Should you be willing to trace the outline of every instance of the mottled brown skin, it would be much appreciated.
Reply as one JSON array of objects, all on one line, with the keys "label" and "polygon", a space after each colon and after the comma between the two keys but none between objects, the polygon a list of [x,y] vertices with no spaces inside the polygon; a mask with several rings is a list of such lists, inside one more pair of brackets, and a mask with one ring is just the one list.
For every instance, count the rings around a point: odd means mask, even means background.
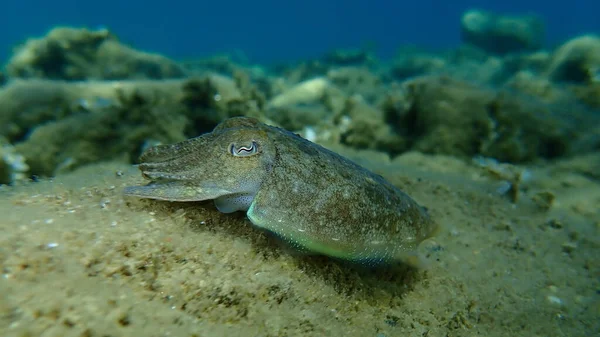
[{"label": "mottled brown skin", "polygon": [[[413,256],[418,244],[433,234],[436,227],[425,210],[406,194],[379,176],[341,156],[288,131],[263,124],[254,119],[239,117],[224,121],[210,133],[173,145],[163,145],[149,149],[142,155],[140,168],[144,176],[152,181],[149,185],[126,188],[125,195],[175,201],[190,201],[214,199],[218,208],[224,212],[245,211],[253,224],[275,233],[287,241],[308,251],[348,260],[382,262],[407,261]],[[233,156],[232,151],[242,148],[243,156]]]}]

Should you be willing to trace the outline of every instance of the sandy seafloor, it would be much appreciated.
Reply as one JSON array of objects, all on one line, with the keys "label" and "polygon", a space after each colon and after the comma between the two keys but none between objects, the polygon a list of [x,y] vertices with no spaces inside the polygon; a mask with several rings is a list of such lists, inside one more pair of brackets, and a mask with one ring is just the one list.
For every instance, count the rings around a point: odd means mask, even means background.
[{"label": "sandy seafloor", "polygon": [[[241,214],[228,215],[219,213],[210,202],[188,204],[125,199],[121,195],[123,187],[143,181],[137,170],[121,163],[97,164],[45,181],[0,188],[0,264],[3,272],[0,281],[0,336],[456,336],[597,336],[600,329],[600,267],[598,262],[600,237],[600,184],[597,173],[600,155],[590,155],[530,169],[532,175],[516,205],[498,192],[498,182],[487,179],[475,166],[452,158],[408,153],[392,161],[367,153],[351,153],[352,157],[384,176],[429,209],[444,229],[422,248],[427,255],[428,269],[416,271],[403,268],[359,269],[324,258],[297,254],[258,230]],[[529,198],[535,191],[549,191],[557,198],[550,210],[542,210]]]}]

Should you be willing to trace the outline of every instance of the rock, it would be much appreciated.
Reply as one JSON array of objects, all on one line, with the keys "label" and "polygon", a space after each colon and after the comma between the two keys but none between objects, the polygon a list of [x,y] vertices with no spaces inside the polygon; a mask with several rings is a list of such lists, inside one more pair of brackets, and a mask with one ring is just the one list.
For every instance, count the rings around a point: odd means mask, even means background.
[{"label": "rock", "polygon": [[271,109],[266,111],[266,116],[269,120],[286,129],[292,131],[298,131],[302,130],[306,127],[315,126],[319,124],[328,117],[328,112],[323,104],[308,104],[306,105],[293,105],[276,109]]},{"label": "rock", "polygon": [[380,95],[383,89],[381,78],[364,67],[341,67],[328,70],[327,77],[330,82],[349,96],[356,95],[360,95],[367,103],[373,104]]},{"label": "rock", "polygon": [[547,73],[548,77],[553,81],[562,82],[587,83],[600,82],[598,74],[600,71],[600,37],[593,35],[585,35],[573,39],[567,42],[557,49],[552,56],[552,60],[548,68]]},{"label": "rock", "polygon": [[545,29],[543,22],[538,17],[532,16],[500,16],[489,12],[477,10],[471,10],[462,15],[461,22],[461,30],[462,40],[466,43],[476,46],[490,53],[497,54],[505,54],[509,53],[533,51],[540,49],[544,43]]},{"label": "rock", "polygon": [[185,71],[176,63],[160,55],[137,51],[119,42],[117,38],[106,29],[94,31],[65,27],[59,27],[51,30],[45,37],[30,39],[18,49],[6,66],[7,72],[10,77],[25,78],[39,78],[68,80],[105,79],[151,79],[180,78],[186,75]]},{"label": "rock", "polygon": [[417,50],[414,48],[402,48],[394,59],[390,71],[390,75],[397,80],[404,80],[413,77],[428,74],[438,73],[444,70],[447,65],[447,60],[442,55],[438,55]]},{"label": "rock", "polygon": [[19,180],[24,179],[29,168],[25,161],[24,157],[16,151],[14,147],[4,138],[0,136],[0,184],[9,184]]},{"label": "rock", "polygon": [[196,136],[212,128],[222,120],[232,116],[245,115],[256,117],[260,110],[247,92],[240,92],[232,79],[217,75],[180,80],[102,81],[71,82],[44,80],[14,80],[0,90],[0,133],[16,150],[8,152],[3,149],[2,154],[18,153],[24,157],[31,175],[52,176],[59,172],[67,171],[93,162],[123,159],[134,163],[143,149],[149,144],[176,142]]},{"label": "rock", "polygon": [[334,122],[340,131],[340,139],[341,144],[361,149],[377,150],[392,155],[396,155],[406,150],[406,144],[403,138],[394,132],[392,127],[385,122],[384,116],[382,111],[364,102],[360,97],[355,96],[347,99],[344,107],[334,118]]},{"label": "rock", "polygon": [[238,70],[240,69],[240,66],[235,63],[231,56],[227,55],[213,55],[205,58],[185,60],[180,63],[187,69],[195,73],[202,73],[211,72],[231,76]]},{"label": "rock", "polygon": [[570,106],[569,108],[581,114],[586,108],[595,109],[600,109],[600,83],[581,84],[573,83],[566,85],[551,81],[547,76],[539,75],[529,71],[520,71],[506,81],[502,87],[511,90],[533,96],[547,104],[551,104],[555,106]]},{"label": "rock", "polygon": [[405,82],[404,91],[401,95],[392,96],[383,106],[386,120],[408,142],[410,149],[427,153],[446,154],[461,157],[470,157],[478,152],[480,140],[487,137],[492,126],[485,112],[485,105],[494,95],[492,91],[480,89],[465,82],[456,81],[446,77],[423,77]]},{"label": "rock", "polygon": [[[143,90],[140,86],[131,90],[115,90],[116,99],[113,105],[90,111],[81,110],[31,127],[26,138],[14,145],[16,150],[24,156],[32,174],[42,176],[53,176],[59,173],[67,172],[84,165],[101,161],[108,161],[125,158],[128,162],[136,162],[141,151],[149,144],[177,142],[189,138],[184,133],[184,127],[188,122],[182,107],[168,101],[169,96],[155,92],[148,87]],[[67,86],[66,91],[75,90]]]},{"label": "rock", "polygon": [[189,125],[185,133],[196,136],[202,133],[211,131],[218,123],[228,118],[236,116],[252,116],[260,119],[259,112],[261,103],[257,102],[263,98],[252,97],[252,92],[241,92],[234,80],[228,77],[216,74],[212,74],[204,77],[195,77],[183,82],[182,87],[182,94],[179,102],[185,106],[185,115],[189,120]]},{"label": "rock", "polygon": [[568,87],[573,94],[582,102],[588,106],[593,109],[600,110],[600,81],[585,85],[575,85]]},{"label": "rock", "polygon": [[597,144],[591,134],[580,132],[592,123],[598,124],[598,120],[590,120],[588,110],[566,109],[561,105],[548,105],[533,97],[514,93],[514,91],[486,89],[470,83],[458,81],[445,77],[425,77],[406,82],[404,95],[389,99],[383,107],[386,121],[393,126],[396,132],[405,139],[410,150],[468,158],[478,155],[495,158],[508,163],[529,162],[542,158],[552,159],[576,152],[592,151]]},{"label": "rock", "polygon": [[321,77],[332,67],[321,60],[307,60],[309,61],[304,61],[298,64],[286,64],[275,66],[272,71],[283,79],[284,77],[287,83],[298,83],[316,78]]},{"label": "rock", "polygon": [[547,51],[540,51],[532,53],[525,53],[513,54],[502,57],[503,79],[505,81],[519,73],[530,73],[535,76],[541,76],[546,70],[551,59],[551,54]]},{"label": "rock", "polygon": [[51,123],[68,118],[73,115],[99,111],[119,105],[119,94],[129,95],[136,91],[141,95],[160,97],[171,97],[169,101],[175,101],[174,95],[181,85],[181,81],[136,81],[70,82],[33,79],[31,80],[13,80],[8,84],[0,89],[0,136],[6,137],[11,143],[15,144],[26,139],[36,127]]},{"label": "rock", "polygon": [[576,99],[576,97],[568,91],[558,86],[543,76],[538,76],[534,73],[529,71],[520,71],[506,81],[503,87],[511,90],[533,96],[549,104],[572,101],[573,103]]},{"label": "rock", "polygon": [[267,108],[279,108],[287,106],[302,104],[308,104],[317,102],[322,98],[329,83],[325,78],[320,77],[301,82],[281,94],[274,97],[267,104]]},{"label": "rock", "polygon": [[328,91],[332,90],[331,85],[327,79],[323,77],[313,78],[313,79],[301,82],[289,88],[284,90],[281,94],[277,95],[267,102],[265,114],[268,119],[289,130],[299,131],[307,126],[315,126],[327,117],[327,110],[324,103]]}]

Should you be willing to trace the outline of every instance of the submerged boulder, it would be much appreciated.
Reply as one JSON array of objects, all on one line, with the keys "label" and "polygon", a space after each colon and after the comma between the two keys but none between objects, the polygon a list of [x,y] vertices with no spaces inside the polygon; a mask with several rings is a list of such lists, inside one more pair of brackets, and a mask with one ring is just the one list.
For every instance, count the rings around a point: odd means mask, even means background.
[{"label": "submerged boulder", "polygon": [[518,52],[534,51],[540,49],[543,45],[545,33],[545,26],[541,19],[535,16],[503,16],[480,10],[470,10],[463,15],[461,21],[461,34],[464,42],[478,47],[490,53],[497,54],[504,54]]},{"label": "submerged boulder", "polygon": [[552,81],[562,82],[585,83],[600,82],[600,37],[593,35],[584,35],[573,39],[565,43],[556,50],[552,56],[552,60],[548,68],[547,74]]},{"label": "submerged boulder", "polygon": [[[18,161],[22,157],[30,175],[51,176],[94,162],[122,159],[133,163],[146,146],[158,143],[172,143],[196,136],[212,128],[224,119],[234,116],[244,115],[258,117],[259,107],[249,91],[239,89],[232,79],[217,75],[177,80],[95,81],[74,82],[32,79],[12,81],[0,90],[0,176],[0,183],[15,180],[9,176],[15,167],[24,168]],[[1,140],[6,139],[6,147]]]},{"label": "submerged boulder", "polygon": [[593,151],[598,145],[598,139],[593,134],[580,131],[586,129],[586,125],[598,125],[600,121],[578,106],[570,104],[549,104],[535,97],[505,89],[496,90],[444,77],[423,77],[405,83],[405,94],[390,98],[383,106],[386,119],[405,140],[409,149],[427,153],[447,154],[467,158],[479,155],[496,158],[501,161],[515,163],[557,158],[579,152]]},{"label": "submerged boulder", "polygon": [[53,28],[45,37],[29,39],[21,46],[12,57],[6,67],[8,76],[20,78],[38,78],[68,80],[105,79],[115,80],[120,79],[151,79],[180,78],[186,75],[185,70],[176,63],[161,55],[139,51],[123,44],[112,34],[108,30],[104,29],[94,31],[67,27]]},{"label": "submerged boulder", "polygon": [[25,162],[25,158],[19,153],[15,149],[5,138],[0,136],[0,184],[9,184],[26,177],[26,174],[29,169],[28,165]]}]

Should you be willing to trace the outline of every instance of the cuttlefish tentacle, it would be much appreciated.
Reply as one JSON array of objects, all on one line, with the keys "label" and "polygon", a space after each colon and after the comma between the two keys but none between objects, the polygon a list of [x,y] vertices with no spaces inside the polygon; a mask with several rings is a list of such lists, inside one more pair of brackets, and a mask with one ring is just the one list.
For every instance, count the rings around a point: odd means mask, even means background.
[{"label": "cuttlefish tentacle", "polygon": [[407,261],[414,253],[418,245],[433,234],[437,227],[424,209],[405,193],[376,174],[337,154],[285,130],[263,124],[254,119],[240,117],[229,119],[220,124],[210,133],[173,145],[163,145],[148,150],[142,155],[139,167],[144,177],[152,181],[146,186],[126,187],[124,194],[137,197],[177,201],[214,200],[216,207],[222,212],[246,211],[249,219],[256,226],[272,232],[294,245],[315,253],[356,261]]}]

